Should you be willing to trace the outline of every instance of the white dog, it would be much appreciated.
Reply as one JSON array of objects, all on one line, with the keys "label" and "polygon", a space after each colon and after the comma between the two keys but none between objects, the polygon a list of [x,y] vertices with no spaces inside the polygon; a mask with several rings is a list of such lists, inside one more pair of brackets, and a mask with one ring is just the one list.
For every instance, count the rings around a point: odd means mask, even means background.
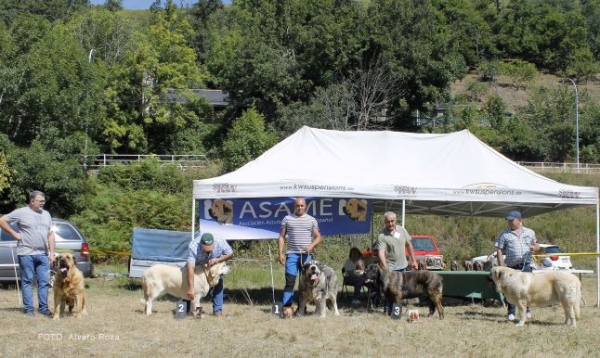
[{"label": "white dog", "polygon": [[498,266],[491,269],[491,276],[499,293],[503,293],[507,301],[516,306],[519,319],[517,326],[523,326],[526,318],[526,308],[529,306],[547,306],[560,303],[564,309],[565,317],[565,324],[575,327],[577,321],[580,317],[581,284],[578,278],[571,273],[558,271],[547,271],[536,273],[528,273],[505,267]]},{"label": "white dog", "polygon": [[[144,294],[142,301],[146,306],[146,315],[152,314],[152,306],[153,300],[165,291],[169,294],[178,298],[185,299],[190,299],[187,295],[188,290],[187,273],[187,267],[179,268],[174,266],[162,264],[156,264],[146,270],[142,277],[142,287]],[[219,263],[209,268],[205,265],[196,265],[194,272],[194,280],[195,298],[193,303],[190,308],[190,313],[195,317],[200,306],[200,299],[208,294],[210,288],[217,285],[221,276],[230,273],[230,268],[224,263]]]}]

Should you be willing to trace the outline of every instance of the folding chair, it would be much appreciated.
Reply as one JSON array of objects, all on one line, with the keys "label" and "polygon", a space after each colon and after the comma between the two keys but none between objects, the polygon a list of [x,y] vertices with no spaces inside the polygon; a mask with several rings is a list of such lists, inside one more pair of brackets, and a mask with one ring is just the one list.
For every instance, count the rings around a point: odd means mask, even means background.
[{"label": "folding chair", "polygon": [[[347,297],[348,295],[352,296],[354,292],[354,282],[350,280],[344,275],[345,273],[345,268],[341,268],[343,280],[342,285],[342,298]],[[368,292],[367,287],[363,284],[361,287],[361,291],[366,294],[368,294]]]}]

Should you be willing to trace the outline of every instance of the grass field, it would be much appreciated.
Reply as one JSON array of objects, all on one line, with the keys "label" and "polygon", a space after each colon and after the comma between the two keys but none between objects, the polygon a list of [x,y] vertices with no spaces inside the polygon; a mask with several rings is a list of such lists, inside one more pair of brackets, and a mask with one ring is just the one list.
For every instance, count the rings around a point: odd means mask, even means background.
[{"label": "grass field", "polygon": [[[380,312],[368,312],[366,308],[352,309],[346,300],[340,300],[341,317],[328,314],[324,320],[314,315],[288,320],[281,319],[271,314],[273,292],[269,267],[245,269],[243,264],[236,265],[225,283],[227,298],[222,319],[207,315],[201,319],[175,319],[172,313],[176,301],[167,296],[155,302],[153,316],[143,315],[139,282],[120,277],[101,277],[87,280],[87,291],[89,315],[80,320],[68,315],[57,322],[42,316],[27,318],[22,314],[16,286],[4,286],[0,291],[0,314],[4,325],[0,334],[0,357],[158,357],[352,357],[513,357],[517,356],[546,357],[595,357],[600,348],[597,332],[600,325],[600,309],[596,307],[596,275],[583,276],[584,297],[589,305],[582,308],[582,318],[575,329],[564,326],[564,315],[560,307],[533,308],[534,321],[521,328],[507,321],[505,309],[497,304],[486,306],[468,301],[445,300],[445,320],[426,316],[427,306],[419,307],[421,321],[417,323],[391,319]],[[279,300],[283,284],[283,272],[278,266],[274,269],[275,297]],[[211,311],[210,303],[203,299],[204,311]],[[98,268],[99,273],[113,268]]]}]

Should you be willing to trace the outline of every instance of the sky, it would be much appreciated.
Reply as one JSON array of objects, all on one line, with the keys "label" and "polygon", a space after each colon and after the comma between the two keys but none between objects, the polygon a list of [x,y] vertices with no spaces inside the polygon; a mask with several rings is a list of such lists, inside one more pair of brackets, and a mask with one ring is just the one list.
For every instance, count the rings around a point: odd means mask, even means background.
[{"label": "sky", "polygon": [[[148,10],[155,0],[123,0],[123,6],[125,9],[136,10]],[[90,0],[90,3],[96,5],[100,5],[105,3],[105,0]],[[197,2],[197,0],[184,0],[184,4],[193,4]],[[230,4],[232,0],[226,0],[222,2],[225,4]],[[177,5],[181,4],[179,0],[175,1]],[[166,1],[162,1],[163,5]]]}]

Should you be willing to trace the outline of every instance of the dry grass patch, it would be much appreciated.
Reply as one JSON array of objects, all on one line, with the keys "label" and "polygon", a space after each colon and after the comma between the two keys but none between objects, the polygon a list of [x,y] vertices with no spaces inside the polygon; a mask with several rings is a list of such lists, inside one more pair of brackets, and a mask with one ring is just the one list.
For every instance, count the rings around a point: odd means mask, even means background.
[{"label": "dry grass patch", "polygon": [[[288,320],[280,319],[270,313],[270,298],[265,301],[264,292],[270,297],[271,287],[262,290],[232,289],[225,283],[229,298],[225,304],[225,314],[222,319],[207,315],[202,319],[174,319],[172,313],[176,303],[167,297],[157,300],[154,306],[155,313],[151,316],[143,315],[142,293],[137,284],[130,284],[127,279],[89,279],[87,291],[89,315],[81,319],[68,316],[56,321],[40,316],[28,319],[21,312],[15,287],[5,287],[0,290],[0,309],[4,326],[0,335],[0,357],[42,356],[139,357],[163,356],[176,357],[208,356],[227,357],[375,357],[407,356],[434,357],[440,356],[461,357],[483,356],[487,357],[550,356],[589,357],[598,353],[597,328],[600,324],[600,310],[594,306],[596,299],[596,276],[589,275],[584,280],[584,295],[589,306],[582,309],[582,318],[575,329],[563,326],[564,315],[561,308],[534,308],[534,322],[520,328],[506,321],[504,308],[497,306],[485,307],[480,304],[445,306],[446,320],[440,320],[435,316],[427,319],[427,307],[419,307],[421,322],[409,324],[406,319],[392,320],[378,312],[368,312],[364,309],[353,310],[340,299],[341,316],[336,317],[328,313],[324,320],[314,315]],[[210,303],[203,301],[202,306],[210,313]]]}]

